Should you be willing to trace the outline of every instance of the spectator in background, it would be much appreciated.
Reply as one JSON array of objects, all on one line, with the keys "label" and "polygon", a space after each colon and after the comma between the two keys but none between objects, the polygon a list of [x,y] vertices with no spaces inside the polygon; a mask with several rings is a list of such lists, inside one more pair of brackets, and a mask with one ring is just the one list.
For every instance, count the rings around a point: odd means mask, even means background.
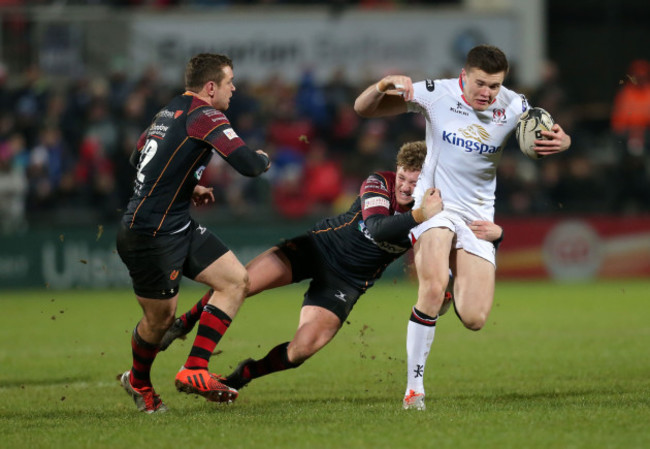
[{"label": "spectator in background", "polygon": [[329,212],[330,205],[337,199],[341,192],[341,188],[343,181],[343,174],[339,163],[328,157],[328,150],[324,142],[320,140],[315,140],[310,146],[305,165],[305,184],[304,188],[313,208],[317,208],[320,206],[326,206],[325,212]]},{"label": "spectator in background", "polygon": [[[321,82],[306,71],[296,85],[277,75],[259,80],[240,80],[229,110],[229,116],[239,135],[254,148],[264,145],[269,148],[275,167],[269,177],[251,179],[233,175],[225,164],[207,167],[205,177],[224,176],[216,185],[225,186],[222,197],[202,211],[209,220],[229,220],[235,215],[260,216],[260,206],[276,207],[283,216],[301,217],[313,210],[307,193],[302,191],[311,145],[318,140],[325,143],[324,159],[341,165],[344,172],[341,193],[335,203],[347,207],[349,200],[346,195],[356,195],[356,187],[368,170],[391,164],[395,142],[421,139],[425,131],[425,119],[419,114],[406,114],[363,123],[351,107],[360,88],[347,78],[343,68],[335,68],[327,81]],[[125,163],[126,148],[132,145],[133,135],[145,128],[170,94],[172,88],[157,77],[159,72],[153,65],[141,74],[132,72],[117,59],[104,77],[89,78],[82,74],[53,84],[32,65],[21,73],[14,68],[11,72],[0,63],[0,143],[18,130],[27,141],[27,155],[40,146],[39,135],[44,128],[58,128],[71,167],[81,159],[82,145],[87,134],[100,135],[106,153],[114,168],[117,208],[123,206],[131,192],[132,167]],[[506,207],[497,207],[498,214],[516,214],[573,211],[564,202],[566,195],[558,190],[560,176],[563,184],[570,181],[570,160],[580,154],[594,154],[590,164],[597,173],[607,163],[609,179],[613,181],[616,207],[631,212],[650,210],[648,144],[648,125],[636,126],[650,102],[642,96],[648,89],[648,61],[639,60],[631,64],[629,75],[617,98],[611,117],[620,150],[594,151],[600,136],[584,129],[584,122],[576,123],[574,148],[559,164],[548,159],[536,162],[533,169],[542,181],[531,186],[520,179],[523,172],[529,178],[529,168],[520,169],[521,161],[518,157],[511,168],[507,161],[499,168],[515,174],[512,179],[502,175],[498,188],[512,189],[513,195],[497,195]],[[569,132],[575,120],[574,111],[556,64],[550,60],[544,67],[542,84],[530,94],[531,104],[546,108]],[[65,178],[66,189],[54,188],[46,201],[34,203],[35,184],[46,186],[33,164],[29,164],[29,213],[80,199],[74,177]],[[95,211],[104,212],[105,203],[89,201],[89,211],[75,217],[59,214],[56,219],[77,224],[79,219],[94,220]],[[595,206],[586,197],[581,212],[603,211],[604,204]],[[39,148],[32,161],[42,161],[44,155]],[[277,200],[273,206],[269,198],[272,190]],[[517,190],[517,183],[526,185],[526,191]],[[48,174],[53,170],[46,166],[41,168]],[[329,202],[321,202],[318,207],[328,207]],[[513,155],[510,147],[503,155]],[[584,206],[597,207],[586,211]]]},{"label": "spectator in background", "polygon": [[544,109],[550,113],[557,121],[566,122],[564,115],[572,113],[569,110],[568,97],[566,89],[562,84],[558,66],[554,61],[547,60],[544,63],[541,75],[542,80],[540,84],[533,92],[530,97],[531,104]]},{"label": "spectator in background", "polygon": [[346,176],[354,179],[356,185],[363,180],[363,170],[378,170],[382,167],[387,166],[390,162],[390,151],[388,147],[387,130],[387,126],[385,121],[380,119],[376,119],[365,122],[361,128],[356,131],[358,134],[357,149],[353,152],[345,157],[344,162],[344,169]]},{"label": "spectator in background", "polygon": [[60,120],[60,129],[63,135],[63,139],[67,142],[73,153],[76,153],[83,137],[88,112],[92,99],[92,94],[89,80],[85,77],[81,76],[73,80],[68,87],[65,102],[65,106],[63,114]]},{"label": "spectator in background", "polygon": [[504,153],[502,157],[497,171],[499,179],[495,196],[495,208],[498,213],[508,215],[522,215],[531,213],[532,207],[532,198],[528,184],[522,176],[519,167],[519,160],[512,154]]},{"label": "spectator in background", "polygon": [[616,174],[620,177],[614,185],[618,187],[618,193],[616,203],[625,211],[634,211],[645,208],[650,202],[650,190],[648,172],[650,165],[650,62],[640,59],[632,62],[628,70],[627,79],[619,92],[615,96],[611,117],[611,126],[616,138],[616,142],[621,148],[619,155],[620,159],[618,164],[620,168]]},{"label": "spectator in background", "polygon": [[31,65],[25,71],[23,77],[24,83],[22,87],[17,90],[15,97],[15,106],[14,111],[16,115],[16,126],[19,131],[22,132],[28,147],[33,146],[40,126],[40,120],[43,112],[46,108],[47,100],[49,93],[49,87],[47,82],[42,76],[41,72],[37,66]]},{"label": "spectator in background", "polygon": [[12,109],[12,94],[10,90],[7,85],[8,76],[8,72],[5,64],[0,61],[0,114],[4,114],[10,112]]},{"label": "spectator in background", "polygon": [[560,179],[559,190],[561,197],[560,202],[562,206],[573,213],[585,213],[607,207],[611,199],[611,189],[609,188],[611,184],[594,166],[591,158],[581,155],[577,155],[563,162],[566,164],[566,174]]},{"label": "spectator in background", "polygon": [[611,119],[612,130],[625,142],[627,150],[631,155],[640,156],[648,147],[648,132],[650,128],[650,62],[643,60],[635,60],[630,65],[626,81],[621,89],[615,96]]},{"label": "spectator in background", "polygon": [[351,103],[337,105],[333,113],[333,121],[330,128],[329,135],[324,137],[328,139],[331,153],[336,156],[346,158],[355,151],[357,135],[360,125],[360,120],[357,114],[355,113]]},{"label": "spectator in background", "polygon": [[308,70],[303,73],[298,85],[295,100],[298,117],[307,117],[314,125],[316,129],[325,130],[328,126],[331,119],[328,109],[326,98],[322,87],[317,84],[312,71]]},{"label": "spectator in background", "polygon": [[82,142],[77,162],[74,169],[75,185],[78,193],[78,197],[82,199],[82,204],[87,205],[97,204],[108,218],[111,212],[118,208],[117,201],[115,195],[115,178],[113,164],[107,155],[105,148],[101,140],[92,135],[87,135]]},{"label": "spectator in background", "polygon": [[6,233],[20,230],[23,226],[25,221],[25,197],[27,193],[27,187],[26,168],[28,156],[23,136],[19,133],[14,133],[5,141],[0,142],[0,232]]},{"label": "spectator in background", "polygon": [[72,196],[74,188],[73,166],[75,162],[71,156],[59,129],[53,126],[46,126],[40,131],[38,144],[30,150],[29,162],[27,168],[28,187],[27,205],[28,211],[36,212],[53,208]]},{"label": "spectator in background", "polygon": [[292,96],[280,98],[275,111],[275,117],[271,119],[268,125],[268,139],[270,143],[278,147],[278,151],[292,151],[306,154],[308,150],[308,144],[316,135],[316,128],[311,120],[298,114],[295,102],[295,98]]}]

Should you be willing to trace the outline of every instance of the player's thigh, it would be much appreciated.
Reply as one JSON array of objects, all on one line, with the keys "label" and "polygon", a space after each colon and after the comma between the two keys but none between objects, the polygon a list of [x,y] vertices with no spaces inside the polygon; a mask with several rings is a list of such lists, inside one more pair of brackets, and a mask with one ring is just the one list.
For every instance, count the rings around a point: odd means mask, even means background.
[{"label": "player's thigh", "polygon": [[214,261],[193,278],[195,281],[203,283],[211,287],[217,292],[222,292],[232,290],[244,290],[247,288],[248,278],[246,269],[237,258],[232,251],[228,251]]},{"label": "player's thigh", "polygon": [[419,282],[427,282],[446,283],[448,279],[449,263],[449,256],[454,236],[454,233],[448,228],[441,227],[439,228],[432,228],[421,234],[414,246],[414,260],[416,267]]},{"label": "player's thigh", "polygon": [[246,269],[249,277],[249,291],[248,296],[254,295],[262,291],[286,285],[291,283],[291,265],[289,261],[282,251],[276,246],[268,250],[257,256],[246,265]]},{"label": "player's thigh", "polygon": [[284,241],[261,254],[248,263],[246,267],[248,272],[250,285],[249,296],[253,295],[262,291],[313,278],[315,273],[319,273],[324,265],[322,257],[311,236],[304,234]]},{"label": "player's thigh", "polygon": [[246,269],[237,258],[219,238],[204,227],[193,221],[190,226],[189,237],[190,243],[183,268],[183,274],[193,280],[206,284],[218,292],[234,289],[240,290],[245,288],[247,284],[247,276]]},{"label": "player's thigh", "polygon": [[482,327],[492,307],[495,287],[495,267],[490,261],[460,249],[453,253],[452,267],[455,273],[454,292],[455,307],[465,324],[472,324],[472,327]]},{"label": "player's thigh", "polygon": [[302,306],[299,325],[294,337],[289,345],[290,356],[293,361],[311,356],[331,341],[341,327],[341,319],[332,311],[319,306]]}]

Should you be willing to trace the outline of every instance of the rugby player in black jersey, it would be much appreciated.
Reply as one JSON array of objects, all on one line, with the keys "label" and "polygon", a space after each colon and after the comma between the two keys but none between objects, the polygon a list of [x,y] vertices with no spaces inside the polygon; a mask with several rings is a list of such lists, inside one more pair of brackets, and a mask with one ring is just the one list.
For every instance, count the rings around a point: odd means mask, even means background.
[{"label": "rugby player in black jersey", "polygon": [[[408,143],[402,146],[397,156],[397,172],[375,172],[362,183],[359,195],[348,211],[337,216],[324,219],[315,225],[308,233],[283,242],[258,256],[247,265],[251,286],[249,296],[276,287],[311,279],[302,307],[297,331],[291,341],[279,344],[260,360],[247,359],[221,382],[238,390],[255,378],[278,371],[297,367],[323,347],[335,336],[360,296],[380,277],[388,265],[412,247],[407,234],[411,228],[442,210],[442,201],[438,189],[429,189],[421,208],[413,210],[412,194],[426,154],[426,144],[422,141]],[[161,350],[166,349],[173,340],[186,334],[191,330],[210,292],[189,311],[178,318],[162,339]],[[501,234],[501,228],[492,222],[475,223],[487,240],[497,240]]]},{"label": "rugby player in black jersey", "polygon": [[176,97],[155,116],[152,123],[141,135],[131,159],[137,171],[133,192],[121,222],[117,237],[117,250],[131,277],[135,294],[144,314],[133,332],[131,342],[133,361],[132,368],[121,376],[121,384],[134,401],[139,410],[149,413],[165,411],[166,407],[151,385],[150,372],[164,334],[174,321],[181,275],[210,286],[211,293],[198,317],[199,327],[196,339],[186,362],[176,377],[176,387],[182,392],[199,394],[214,402],[233,401],[237,395],[237,391],[223,384],[207,370],[210,356],[242,304],[248,289],[248,277],[246,269],[218,237],[192,219],[189,212],[191,202],[198,205],[214,201],[213,189],[199,185],[200,178],[212,155],[216,153],[244,176],[257,176],[269,169],[270,159],[262,150],[252,151],[237,135],[223,111],[227,110],[234,90],[232,61],[225,55],[203,53],[195,56],[187,64],[185,76],[186,92]]}]

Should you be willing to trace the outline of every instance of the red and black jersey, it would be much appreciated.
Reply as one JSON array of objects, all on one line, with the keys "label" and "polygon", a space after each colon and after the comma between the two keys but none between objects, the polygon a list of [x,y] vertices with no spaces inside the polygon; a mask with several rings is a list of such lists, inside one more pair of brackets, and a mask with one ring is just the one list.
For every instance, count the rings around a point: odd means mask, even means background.
[{"label": "red and black jersey", "polygon": [[189,92],[176,97],[156,115],[151,125],[140,137],[132,161],[137,168],[134,190],[123,217],[124,224],[134,231],[154,236],[172,234],[185,228],[190,222],[189,208],[193,192],[213,153],[217,153],[244,176],[257,176],[265,171],[269,163],[268,158],[248,148],[235,132],[225,114]]},{"label": "red and black jersey", "polygon": [[390,263],[406,252],[412,246],[408,237],[409,230],[417,224],[411,213],[409,208],[402,209],[397,203],[395,195],[395,172],[376,172],[367,178],[361,186],[360,193],[348,211],[335,217],[327,218],[317,223],[310,233],[328,264],[341,276],[356,286],[365,290],[372,285]]}]

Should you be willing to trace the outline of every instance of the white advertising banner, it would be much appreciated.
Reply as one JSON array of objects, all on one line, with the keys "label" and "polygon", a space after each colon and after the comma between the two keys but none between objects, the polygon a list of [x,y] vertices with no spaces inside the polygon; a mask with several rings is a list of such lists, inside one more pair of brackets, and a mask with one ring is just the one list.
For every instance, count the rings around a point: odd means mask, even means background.
[{"label": "white advertising banner", "polygon": [[241,10],[180,15],[146,14],[133,16],[130,46],[131,67],[136,73],[154,65],[165,81],[182,85],[183,70],[188,59],[194,54],[201,52],[225,53],[233,59],[236,78],[258,81],[277,75],[288,81],[297,81],[306,70],[311,70],[318,81],[326,81],[336,70],[342,70],[348,79],[358,82],[373,80],[387,73],[403,73],[418,79],[458,74],[468,48],[480,43],[489,43],[501,47],[515,66],[525,62],[520,44],[518,18],[509,14],[470,14],[462,11],[430,9],[402,11],[346,11],[336,15],[324,9],[302,11],[275,11],[247,13]]}]

